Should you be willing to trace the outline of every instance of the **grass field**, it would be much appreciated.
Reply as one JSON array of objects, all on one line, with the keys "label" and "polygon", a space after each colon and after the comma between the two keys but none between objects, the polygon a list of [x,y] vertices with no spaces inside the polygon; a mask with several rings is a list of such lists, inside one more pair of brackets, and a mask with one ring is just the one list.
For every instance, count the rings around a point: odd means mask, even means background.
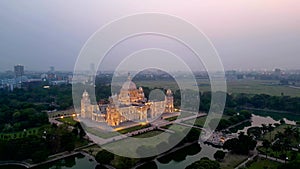
[{"label": "grass field", "polygon": [[[288,86],[284,86],[276,85],[279,81],[271,80],[237,80],[233,81],[227,81],[227,89],[228,93],[238,93],[259,94],[265,94],[279,96],[283,93],[284,95],[289,96],[299,96],[300,98],[300,89],[292,88]],[[175,81],[160,81],[158,84],[157,81],[138,81],[135,83],[139,86],[143,86],[151,88],[163,88],[167,89],[169,88],[174,91],[179,89],[179,88]],[[199,90],[202,92],[206,91],[210,91],[210,84],[208,80],[198,80],[198,82]],[[185,80],[184,81],[183,88],[185,88],[193,85],[192,81],[188,79],[187,79]]]},{"label": "grass field", "polygon": [[264,168],[271,169],[277,169],[277,168],[280,164],[280,163],[268,160],[262,159],[259,158],[259,159],[251,164],[247,169],[266,169]]},{"label": "grass field", "polygon": [[146,128],[147,128],[151,125],[139,125],[137,126],[131,127],[120,130],[117,131],[121,134],[124,134],[138,130]]},{"label": "grass field", "polygon": [[[283,153],[285,157],[285,154],[290,160],[293,155],[294,152],[295,154],[295,151],[291,150],[287,150],[285,153],[285,151],[281,152],[282,151],[276,152],[274,151],[270,148],[268,148],[268,156],[269,156],[280,159],[280,157]],[[258,147],[257,150],[259,150],[259,151],[263,153],[261,154],[266,154],[266,148],[262,147]],[[298,153],[296,152],[297,153],[296,157],[297,155],[297,159],[299,159],[300,157],[300,153]]]},{"label": "grass field", "polygon": [[[201,117],[198,117],[195,121],[193,120],[194,119],[190,120],[183,122],[186,124],[195,125],[193,126],[203,127],[207,117],[205,116]],[[223,114],[222,119],[226,119],[226,120],[230,118],[230,116],[224,115]],[[192,122],[194,121],[194,123]]]},{"label": "grass field", "polygon": [[73,117],[63,117],[65,118],[60,118],[56,120],[72,126],[76,126],[74,125],[78,122],[74,120]]},{"label": "grass field", "polygon": [[244,161],[249,157],[244,155],[239,155],[235,154],[227,153],[224,159],[220,164],[222,169],[233,169]]},{"label": "grass field", "polygon": [[275,136],[277,133],[277,132],[281,132],[283,133],[285,129],[286,128],[290,125],[282,124],[284,125],[281,125],[275,128],[270,132],[267,132],[267,133],[263,135],[263,139],[265,139],[271,142],[274,140]]},{"label": "grass field", "polygon": [[169,121],[173,121],[177,120],[177,117],[179,119],[192,116],[194,115],[196,115],[188,112],[186,112],[182,111],[182,113],[181,111],[179,116],[176,116],[170,117],[163,119]]},{"label": "grass field", "polygon": [[164,132],[163,131],[155,130],[153,131],[152,131],[141,134],[134,136],[134,138],[146,138],[155,136],[160,134]]},{"label": "grass field", "polygon": [[118,135],[118,134],[117,132],[113,132],[107,131],[102,130],[89,127],[85,127],[85,129],[87,132],[99,137],[105,139],[113,137]]},{"label": "grass field", "polygon": [[[204,117],[198,117],[195,121],[193,120],[194,119],[190,120],[183,122],[183,123],[192,125],[200,127],[203,127],[207,117],[206,116]],[[192,122],[194,121],[194,123]]]},{"label": "grass field", "polygon": [[181,132],[189,128],[190,127],[181,126],[183,125],[174,124],[173,125],[169,125],[162,127],[162,128],[171,130],[177,132]]},{"label": "grass field", "polygon": [[[149,131],[151,132],[147,132],[140,135],[135,136],[132,138],[128,138],[121,140],[109,143],[105,145],[103,145],[105,149],[106,148],[107,148],[113,151],[123,152],[129,155],[137,155],[137,154],[136,150],[142,145],[146,145],[151,147],[154,148],[160,143],[165,140],[167,141],[170,135],[169,133],[157,131]],[[156,137],[151,137],[154,136]]]}]

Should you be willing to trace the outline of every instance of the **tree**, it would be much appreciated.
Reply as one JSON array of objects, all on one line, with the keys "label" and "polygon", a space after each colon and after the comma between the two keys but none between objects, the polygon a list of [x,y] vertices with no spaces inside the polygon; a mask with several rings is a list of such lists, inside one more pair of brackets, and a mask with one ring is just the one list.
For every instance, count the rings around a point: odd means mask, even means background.
[{"label": "tree", "polygon": [[113,160],[117,162],[113,165],[118,169],[126,169],[131,168],[137,164],[135,163],[139,160],[130,158],[120,156],[116,156],[116,158],[117,159]]},{"label": "tree", "polygon": [[276,141],[272,146],[273,147],[271,147],[274,152],[275,150],[276,156],[275,155],[276,158],[276,162],[277,160],[278,151],[279,153],[282,149],[282,145],[278,142],[280,141]]},{"label": "tree", "polygon": [[95,159],[98,163],[103,164],[110,164],[111,162],[114,158],[114,154],[111,154],[113,153],[106,151],[108,150],[104,150],[100,151],[96,154]]},{"label": "tree", "polygon": [[247,130],[247,135],[252,136],[256,138],[260,138],[262,134],[262,131],[260,127],[252,127]]},{"label": "tree", "polygon": [[223,148],[230,150],[234,153],[241,154],[248,154],[249,151],[254,149],[256,146],[257,142],[250,136],[244,135],[244,133],[240,133],[239,137],[237,138],[230,139],[225,142],[223,146]]},{"label": "tree", "polygon": [[220,169],[220,164],[218,162],[214,161],[211,160],[206,157],[202,158],[201,160],[197,161],[186,167],[186,169]]},{"label": "tree", "polygon": [[31,157],[33,162],[36,163],[41,162],[47,159],[49,154],[46,150],[40,150],[35,152],[34,152]]},{"label": "tree", "polygon": [[214,158],[219,161],[222,161],[224,158],[226,153],[220,150],[219,150],[214,154]]},{"label": "tree", "polygon": [[138,147],[136,151],[137,154],[141,157],[152,155],[154,154],[154,156],[152,156],[140,159],[143,161],[150,161],[155,158],[156,150],[154,147],[150,146],[147,146],[143,145],[139,147]]},{"label": "tree", "polygon": [[263,140],[262,144],[263,146],[266,150],[266,152],[265,153],[267,154],[265,154],[267,159],[268,149],[269,148],[271,144],[268,140],[264,139],[266,140]]}]

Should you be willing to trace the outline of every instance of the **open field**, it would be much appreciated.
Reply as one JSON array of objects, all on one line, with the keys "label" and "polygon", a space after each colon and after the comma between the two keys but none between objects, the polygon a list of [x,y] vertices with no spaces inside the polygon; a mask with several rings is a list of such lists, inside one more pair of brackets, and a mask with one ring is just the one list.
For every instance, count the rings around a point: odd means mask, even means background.
[{"label": "open field", "polygon": [[246,168],[249,169],[266,169],[264,168],[273,169],[277,169],[277,168],[280,164],[280,163],[272,161],[259,158],[258,160],[254,162],[248,167]]},{"label": "open field", "polygon": [[173,125],[169,125],[162,127],[162,128],[171,130],[177,132],[181,132],[189,128],[190,127],[186,127],[178,124],[171,124]]},{"label": "open field", "polygon": [[169,121],[174,121],[178,119],[176,118],[180,119],[192,116],[196,115],[188,112],[183,111],[179,113],[181,114],[178,116],[174,116],[163,119]]},{"label": "open field", "polygon": [[[300,157],[300,153],[298,153],[295,151],[291,150],[283,151],[276,152],[274,151],[270,148],[269,147],[266,152],[266,149],[267,148],[262,147],[258,147],[257,150],[263,154],[267,154],[265,153],[268,152],[268,156],[269,156],[280,159],[280,158],[283,154],[284,158],[286,156],[289,158],[287,159],[292,159],[293,153],[296,153],[298,154],[295,155],[297,156],[295,157],[299,159]],[[285,158],[281,159],[284,160],[284,159]]]},{"label": "open field", "polygon": [[[195,120],[194,119],[183,122],[183,123],[192,125],[200,127],[203,127],[207,117],[205,116],[201,117],[199,117],[194,121]],[[223,114],[222,119],[226,119],[226,120],[230,118],[230,116],[224,115]],[[194,122],[193,124],[193,120]]]},{"label": "open field", "polygon": [[225,156],[224,160],[220,163],[222,169],[233,169],[244,161],[249,157],[244,155],[239,155],[235,154],[227,153]]},{"label": "open field", "polygon": [[265,139],[271,142],[274,140],[275,136],[278,132],[282,132],[283,133],[286,127],[287,129],[287,127],[291,125],[282,124],[284,125],[281,125],[275,128],[270,132],[268,132],[263,135],[263,139]]},{"label": "open field", "polygon": [[[133,155],[137,155],[137,154],[136,150],[141,146],[141,142],[145,145],[154,149],[155,147],[156,149],[157,144],[162,143],[160,142],[165,141],[167,142],[170,135],[169,133],[157,131],[151,131],[132,137],[133,138],[128,138],[113,142],[112,142],[102,146],[104,146],[113,151],[115,151],[114,150],[119,152],[121,151],[129,155],[129,156]],[[137,145],[137,140],[140,143],[138,144]]]},{"label": "open field", "polygon": [[[287,96],[299,96],[300,98],[300,89],[294,88],[287,86],[283,86],[277,85],[279,81],[271,80],[236,80],[234,81],[227,81],[227,89],[228,93],[237,93],[258,94],[265,94],[279,96],[283,94]],[[177,84],[173,81],[160,81],[158,84],[157,81],[138,81],[135,83],[139,86],[143,86],[151,88],[165,88],[165,89],[169,88],[174,91],[178,89],[179,89]],[[198,80],[198,82],[199,90],[202,92],[206,91],[210,91],[210,84],[208,80]],[[185,79],[187,80],[184,80],[184,87],[193,86],[192,81],[189,81],[189,79]]]},{"label": "open field", "polygon": [[142,134],[140,134],[132,137],[137,138],[146,138],[155,136],[160,134],[164,132],[162,131],[156,130],[152,130],[154,131],[150,131]]},{"label": "open field", "polygon": [[99,137],[105,139],[113,137],[118,135],[118,134],[117,132],[113,132],[101,130],[95,129],[90,127],[86,127],[85,129],[87,132]]},{"label": "open field", "polygon": [[121,134],[124,134],[135,131],[146,128],[147,128],[151,125],[146,124],[148,125],[140,125],[127,128],[122,129],[117,131],[118,132]]}]

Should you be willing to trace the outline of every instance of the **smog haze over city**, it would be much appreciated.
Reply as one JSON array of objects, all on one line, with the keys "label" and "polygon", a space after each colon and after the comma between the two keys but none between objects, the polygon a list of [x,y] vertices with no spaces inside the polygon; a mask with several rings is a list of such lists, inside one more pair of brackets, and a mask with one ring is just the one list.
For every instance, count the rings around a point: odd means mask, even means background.
[{"label": "smog haze over city", "polygon": [[0,0],[0,169],[51,169],[55,168],[68,169],[213,169],[299,169],[300,163],[300,8],[300,0],[136,0],[100,0],[96,1],[76,0],[63,1],[59,0],[29,0],[25,1],[9,0]]},{"label": "smog haze over city", "polygon": [[[104,25],[112,21],[128,15],[147,12],[162,13],[176,16],[189,22],[201,30],[211,41],[218,53],[226,70],[272,70],[276,67],[283,69],[298,69],[298,65],[300,49],[300,18],[300,2],[296,0],[283,1],[279,0],[251,0],[241,1],[237,0],[219,1],[194,0],[190,1],[143,1],[132,0],[118,1],[99,1],[87,2],[82,0],[67,2],[56,0],[50,2],[33,0],[25,1],[15,1],[5,0],[0,2],[1,41],[0,52],[1,58],[0,71],[10,70],[16,64],[25,65],[27,70],[48,70],[50,66],[55,66],[57,70],[73,70],[77,58],[82,47],[91,35]],[[172,42],[149,36],[150,37],[138,38],[121,44],[114,54],[109,56],[110,63],[102,68],[109,71],[116,63],[120,54],[125,54],[136,49],[141,45],[155,44],[176,50],[179,46]],[[183,54],[188,55],[188,52]]]}]

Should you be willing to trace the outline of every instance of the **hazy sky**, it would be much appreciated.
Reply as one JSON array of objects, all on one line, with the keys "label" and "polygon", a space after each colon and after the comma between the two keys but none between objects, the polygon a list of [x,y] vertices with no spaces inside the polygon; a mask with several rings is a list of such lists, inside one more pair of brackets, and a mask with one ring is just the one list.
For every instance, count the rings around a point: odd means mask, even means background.
[{"label": "hazy sky", "polygon": [[[300,0],[294,0],[188,0],[115,0],[97,1],[75,0],[70,1],[53,0],[49,1],[31,0],[22,1],[14,0],[0,0],[0,71],[11,70],[14,64],[23,64],[27,70],[48,70],[53,64],[57,70],[72,70],[80,50],[89,37],[97,30],[106,23],[124,16],[136,13],[149,12],[159,12],[174,15],[184,19],[195,25],[206,34],[215,46],[222,60],[225,69],[272,69],[276,67],[284,69],[299,69],[300,53]],[[115,56],[110,55],[112,64]]]}]

